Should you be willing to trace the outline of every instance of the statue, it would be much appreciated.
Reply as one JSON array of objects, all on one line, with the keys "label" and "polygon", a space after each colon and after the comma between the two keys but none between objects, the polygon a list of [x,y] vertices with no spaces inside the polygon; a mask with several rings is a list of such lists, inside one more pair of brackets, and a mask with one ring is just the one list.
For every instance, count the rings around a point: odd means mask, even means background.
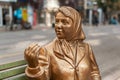
[{"label": "statue", "polygon": [[25,54],[25,58],[28,63],[28,65],[25,71],[26,74],[30,80],[101,80],[101,79],[98,67],[90,45],[84,42],[85,36],[85,35],[82,29],[82,25],[81,27],[82,22],[80,14],[74,9],[70,7],[66,6],[61,6],[56,13],[55,18],[55,30],[57,37],[50,43],[44,46],[40,46],[36,43],[32,43],[27,49],[26,47],[24,54]]}]

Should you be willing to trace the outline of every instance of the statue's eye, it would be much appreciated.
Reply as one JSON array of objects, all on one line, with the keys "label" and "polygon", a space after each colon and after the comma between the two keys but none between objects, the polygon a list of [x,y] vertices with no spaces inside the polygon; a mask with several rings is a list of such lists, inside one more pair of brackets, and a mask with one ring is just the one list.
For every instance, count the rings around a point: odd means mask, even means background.
[{"label": "statue's eye", "polygon": [[55,23],[58,23],[59,21],[60,20],[56,19]]},{"label": "statue's eye", "polygon": [[65,25],[69,23],[64,19],[60,21]]}]

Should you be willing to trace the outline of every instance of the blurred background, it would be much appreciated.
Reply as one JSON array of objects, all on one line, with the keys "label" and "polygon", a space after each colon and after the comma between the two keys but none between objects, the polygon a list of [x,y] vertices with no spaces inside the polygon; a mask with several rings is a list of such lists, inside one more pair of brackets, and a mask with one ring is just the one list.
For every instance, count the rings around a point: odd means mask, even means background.
[{"label": "blurred background", "polygon": [[22,26],[20,27],[25,28],[32,26],[34,26],[38,24],[44,24],[49,27],[51,27],[54,22],[54,14],[58,7],[65,5],[70,6],[74,8],[79,11],[83,18],[83,23],[87,25],[91,25],[106,24],[118,24],[120,21],[120,5],[120,0],[0,0],[0,26],[3,27],[3,26],[8,24],[8,22],[10,23],[11,27],[10,29],[12,30],[12,28],[14,25],[15,24],[21,24]]},{"label": "blurred background", "polygon": [[120,0],[0,0],[0,64],[2,64],[16,61],[23,60],[24,58],[24,51],[27,46],[31,43],[33,42],[37,42],[41,45],[44,45],[48,43],[53,40],[56,36],[54,31],[54,27],[55,19],[54,17],[55,13],[60,6],[70,6],[76,9],[82,16],[82,18],[83,28],[87,38],[86,39],[85,41],[92,45],[93,50],[99,67],[102,78],[102,80],[120,80],[120,23]]}]

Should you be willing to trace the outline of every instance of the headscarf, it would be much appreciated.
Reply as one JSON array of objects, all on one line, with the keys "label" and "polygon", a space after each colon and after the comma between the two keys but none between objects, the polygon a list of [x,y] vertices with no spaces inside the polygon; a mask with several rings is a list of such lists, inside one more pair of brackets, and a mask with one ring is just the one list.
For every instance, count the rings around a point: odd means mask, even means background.
[{"label": "headscarf", "polygon": [[57,13],[60,12],[62,13],[67,17],[71,18],[73,21],[73,30],[74,32],[70,34],[73,35],[69,38],[72,40],[77,40],[75,39],[80,40],[84,40],[85,39],[85,35],[82,29],[82,25],[80,24],[82,24],[82,20],[80,15],[78,11],[77,11],[71,7],[65,6],[63,6],[59,8],[57,12]]},{"label": "headscarf", "polygon": [[[72,44],[76,46],[71,46],[71,44],[67,41],[64,39],[59,40],[61,39],[59,39],[55,40],[55,42],[53,50],[55,55],[60,58],[67,61],[70,65],[74,67],[74,65],[70,64],[72,63],[68,61],[71,60],[74,62],[75,58],[78,59],[80,58],[76,58],[81,54],[77,54],[80,53],[79,46],[81,46],[81,42],[85,39],[85,36],[81,26],[81,18],[79,14],[76,10],[72,8],[67,6],[62,6],[64,7],[59,8],[58,12],[61,12],[66,16],[72,19],[73,21],[73,26],[72,26],[74,31],[73,31],[71,38],[70,36]],[[80,56],[83,57],[79,60],[76,61],[80,61],[82,60],[84,56],[82,55]]]}]

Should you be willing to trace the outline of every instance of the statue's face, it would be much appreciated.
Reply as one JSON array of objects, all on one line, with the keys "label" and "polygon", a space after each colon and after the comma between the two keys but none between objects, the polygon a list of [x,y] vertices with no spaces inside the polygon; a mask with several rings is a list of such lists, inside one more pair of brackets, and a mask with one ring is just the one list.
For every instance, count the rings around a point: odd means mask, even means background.
[{"label": "statue's face", "polygon": [[58,12],[55,19],[56,20],[55,24],[55,28],[56,34],[59,39],[66,39],[67,40],[68,39],[69,41],[69,38],[71,35],[73,31],[73,22],[71,18],[67,17],[63,14],[60,12]]}]

